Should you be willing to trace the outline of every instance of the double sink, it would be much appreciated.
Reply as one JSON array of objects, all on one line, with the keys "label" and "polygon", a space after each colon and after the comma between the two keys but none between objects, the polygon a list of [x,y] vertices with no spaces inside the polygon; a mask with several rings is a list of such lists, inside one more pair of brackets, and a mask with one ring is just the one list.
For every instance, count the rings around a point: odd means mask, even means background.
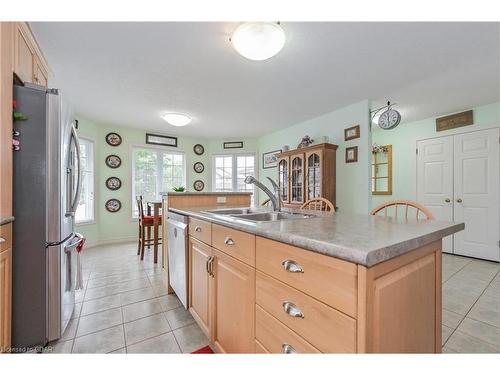
[{"label": "double sink", "polygon": [[241,219],[256,222],[267,222],[284,220],[297,219],[303,219],[317,217],[314,215],[301,213],[297,213],[278,211],[260,211],[256,209],[252,208],[229,208],[225,209],[217,209],[204,211],[202,212],[208,214],[217,215],[228,216],[232,218]]}]

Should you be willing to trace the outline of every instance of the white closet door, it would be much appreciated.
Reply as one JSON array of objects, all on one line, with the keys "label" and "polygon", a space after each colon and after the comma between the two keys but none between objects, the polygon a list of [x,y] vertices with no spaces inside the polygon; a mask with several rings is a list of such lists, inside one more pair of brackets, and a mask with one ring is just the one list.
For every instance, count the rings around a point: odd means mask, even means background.
[{"label": "white closet door", "polygon": [[[417,201],[430,209],[436,220],[453,221],[453,138],[451,136],[419,141],[417,142]],[[443,251],[449,253],[453,252],[453,239],[451,235],[443,239]]]},{"label": "white closet door", "polygon": [[454,216],[454,222],[465,222],[465,230],[455,234],[454,253],[474,257],[496,261],[500,261],[499,236],[500,229],[499,180],[499,128],[474,132],[454,136],[454,187],[455,191]]}]

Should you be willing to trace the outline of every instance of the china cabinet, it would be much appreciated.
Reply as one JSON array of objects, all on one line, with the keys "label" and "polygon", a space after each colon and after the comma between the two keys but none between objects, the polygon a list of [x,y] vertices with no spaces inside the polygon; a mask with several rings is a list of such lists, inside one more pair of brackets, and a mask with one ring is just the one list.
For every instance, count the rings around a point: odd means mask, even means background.
[{"label": "china cabinet", "polygon": [[299,206],[303,203],[311,199],[322,197],[327,199],[335,204],[336,151],[337,145],[325,143],[320,144],[294,150],[284,152],[277,154],[278,162],[278,180],[281,191],[282,199],[285,206]]}]

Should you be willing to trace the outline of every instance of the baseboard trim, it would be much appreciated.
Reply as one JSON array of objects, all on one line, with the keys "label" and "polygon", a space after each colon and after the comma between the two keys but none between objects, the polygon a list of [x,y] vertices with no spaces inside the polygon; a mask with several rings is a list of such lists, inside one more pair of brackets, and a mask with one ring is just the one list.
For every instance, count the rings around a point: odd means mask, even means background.
[{"label": "baseboard trim", "polygon": [[120,244],[126,243],[137,242],[137,237],[135,236],[126,236],[128,237],[123,237],[106,239],[94,241],[86,242],[85,248],[91,248],[105,245]]}]

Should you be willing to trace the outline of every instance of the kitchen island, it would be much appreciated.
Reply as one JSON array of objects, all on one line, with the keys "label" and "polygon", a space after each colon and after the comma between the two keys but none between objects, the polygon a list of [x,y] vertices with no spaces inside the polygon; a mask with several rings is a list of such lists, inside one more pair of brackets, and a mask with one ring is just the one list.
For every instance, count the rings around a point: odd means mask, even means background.
[{"label": "kitchen island", "polygon": [[189,278],[188,305],[191,313],[218,352],[292,353],[297,352],[322,353],[342,352],[346,353],[385,352],[437,353],[441,351],[441,239],[464,228],[463,224],[425,220],[410,220],[360,215],[313,213],[314,217],[263,222],[248,221],[240,217],[214,213],[212,208],[190,207],[186,208],[170,208],[170,211],[189,217]]}]

